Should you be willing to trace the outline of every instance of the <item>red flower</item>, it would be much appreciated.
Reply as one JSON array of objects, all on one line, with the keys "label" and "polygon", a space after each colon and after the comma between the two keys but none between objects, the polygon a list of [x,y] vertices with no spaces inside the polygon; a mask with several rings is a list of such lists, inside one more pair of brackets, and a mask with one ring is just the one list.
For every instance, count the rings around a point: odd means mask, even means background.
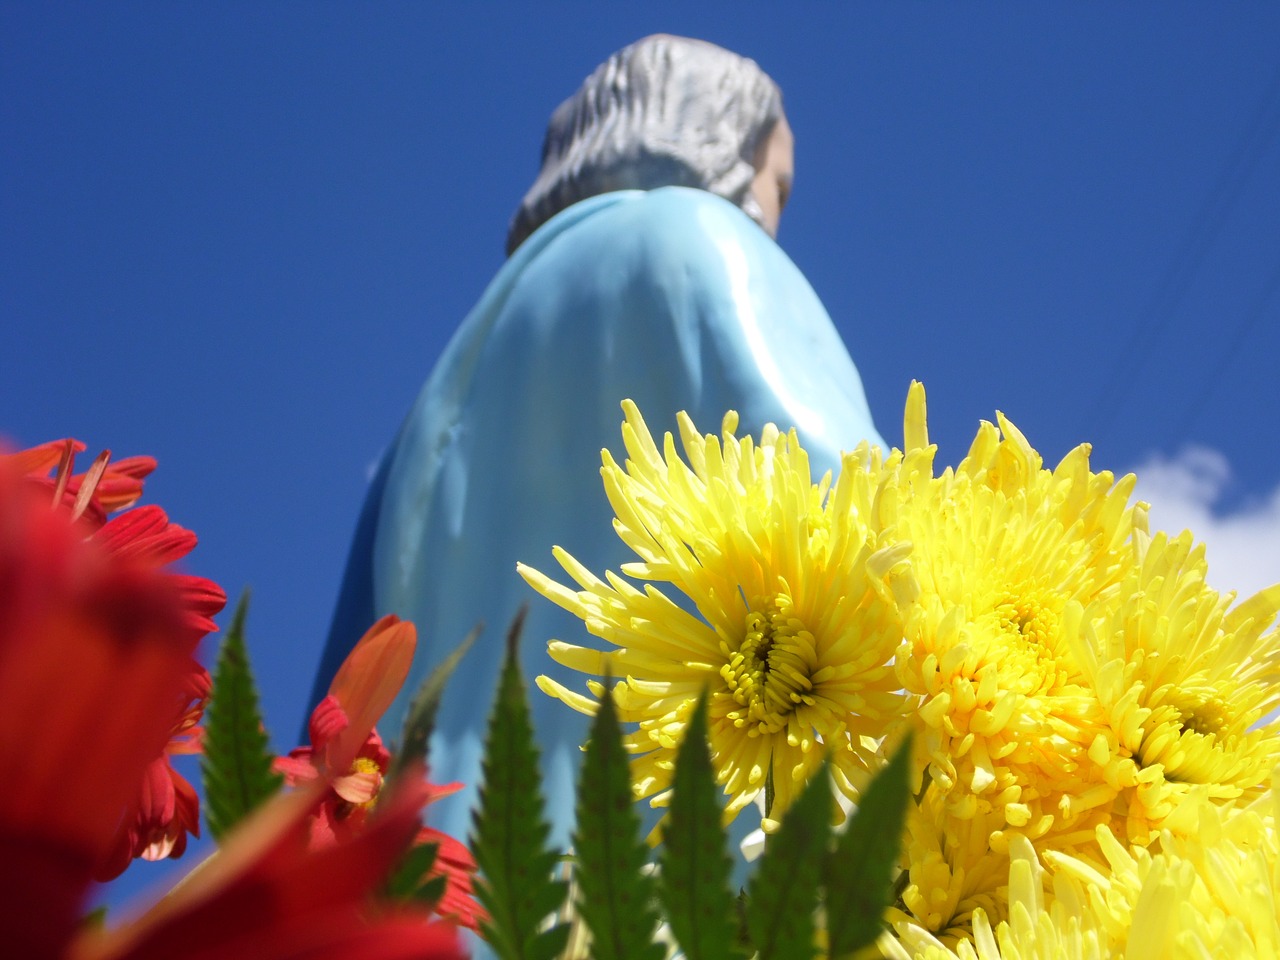
[{"label": "red flower", "polygon": [[[72,474],[76,454],[86,449],[83,443],[71,438],[50,442],[12,454],[0,454],[0,464],[26,485],[48,493],[52,505],[66,510],[115,556],[132,558],[156,570],[186,556],[198,543],[194,533],[170,522],[162,509],[151,504],[107,520],[108,515],[132,506],[142,495],[144,479],[157,467],[155,459],[141,455],[112,462],[109,451],[104,451],[85,474]],[[204,578],[169,573],[176,581],[183,596],[193,645],[216,628],[211,618],[223,609],[227,597],[218,585]]]},{"label": "red flower", "polygon": [[[287,757],[276,758],[275,767],[292,787],[320,783],[328,786],[310,822],[310,843],[317,850],[358,837],[379,800],[391,757],[373,726],[394,699],[407,676],[417,639],[414,625],[390,614],[377,622],[356,645],[335,676],[327,696],[315,708],[308,724],[311,746],[295,748]],[[446,880],[445,892],[436,908],[437,913],[474,929],[484,913],[472,897],[472,879],[477,867],[465,845],[435,829],[423,827],[413,844],[437,844],[437,855],[427,878],[442,875]],[[459,784],[439,786],[427,784],[426,803],[461,789]]]},{"label": "red flower", "polygon": [[315,782],[327,782],[328,788],[311,824],[311,845],[318,849],[354,835],[360,831],[381,790],[391,757],[376,732],[371,729],[345,774],[325,774],[317,763],[318,756],[323,754],[335,736],[350,727],[347,714],[331,694],[321,701],[312,715],[309,726],[312,747],[294,748],[287,757],[276,758],[275,769],[282,773],[290,786],[300,786]]},{"label": "red flower", "polygon": [[[27,483],[50,492],[52,503],[70,509],[95,529],[104,523],[108,514],[124,509],[134,504],[142,494],[144,480],[156,467],[156,462],[152,457],[138,456],[110,462],[109,451],[104,451],[85,474],[71,475],[75,455],[85,450],[85,444],[70,438],[45,443],[14,454],[0,454],[0,461],[4,462],[10,474],[23,477]],[[87,493],[82,504],[77,505],[87,484]],[[55,476],[48,474],[57,467]]]},{"label": "red flower", "polygon": [[428,795],[426,785],[412,781],[387,798],[360,836],[309,854],[306,829],[321,787],[278,798],[231,836],[221,852],[135,923],[113,931],[81,929],[80,915],[91,876],[109,854],[132,814],[138,787],[174,732],[174,712],[183,715],[181,742],[192,743],[195,715],[174,705],[203,699],[204,691],[192,686],[191,660],[183,641],[181,600],[171,578],[126,559],[108,556],[64,510],[50,510],[46,491],[33,488],[0,461],[0,768],[11,774],[0,796],[0,938],[4,955],[34,960],[284,960],[460,958],[454,929],[377,909],[371,898],[420,827],[419,812]]},{"label": "red flower", "polygon": [[[159,569],[186,556],[197,544],[197,536],[193,532],[170,522],[164,510],[155,505],[146,505],[111,518],[92,536],[113,556],[130,559],[150,568]],[[217,629],[211,617],[222,610],[226,602],[225,592],[217,585],[208,579],[186,575],[166,574],[173,578],[182,596],[187,626],[187,640],[193,648],[204,636]]]},{"label": "red flower", "polygon": [[[442,917],[450,919],[472,930],[478,930],[480,921],[488,919],[488,915],[474,898],[473,880],[478,868],[475,859],[463,843],[435,828],[424,826],[414,839],[414,847],[433,843],[437,848],[436,858],[425,880],[437,876],[445,877],[445,891],[434,909]],[[461,785],[455,784],[442,788],[434,788],[438,791],[431,799],[457,791]]]},{"label": "red flower", "polygon": [[360,835],[317,851],[309,848],[307,820],[313,815],[321,785],[276,798],[233,833],[219,852],[139,920],[117,931],[84,933],[70,953],[70,960],[284,960],[462,960],[453,926],[424,923],[420,916],[378,910],[370,904],[370,892],[380,886],[419,827],[419,811],[425,799],[425,785],[407,780],[403,788],[391,794]]},{"label": "red flower", "polygon": [[151,762],[144,771],[134,817],[122,824],[114,849],[95,874],[95,880],[106,881],[120,875],[136,857],[152,861],[183,856],[187,845],[187,834],[199,837],[199,800],[195,789],[170,763],[172,755],[200,753],[203,730],[198,725],[211,690],[211,682],[208,671],[191,659],[183,682],[180,696],[185,705],[169,734],[169,739],[161,755]]},{"label": "red flower", "polygon": [[188,669],[182,695],[173,699],[170,743],[153,758],[142,776],[135,801],[136,818],[121,824],[113,849],[97,866],[96,879],[109,880],[120,874],[135,858],[154,859],[182,856],[189,835],[199,836],[199,810],[196,792],[168,760],[172,754],[199,752],[199,721],[211,687],[207,671],[190,656],[202,638],[217,627],[211,618],[225,607],[226,595],[218,585],[204,578],[171,573],[163,568],[187,555],[198,542],[194,533],[170,522],[162,509],[151,504],[107,519],[108,514],[130,506],[141,496],[144,478],[157,466],[151,457],[135,457],[113,462],[105,451],[84,474],[72,474],[76,454],[84,450],[83,443],[70,439],[51,442],[10,455],[0,455],[0,462],[34,497],[47,496],[47,502],[75,524],[114,562],[155,571],[167,581],[178,598],[182,627],[171,634],[174,644],[187,655]]},{"label": "red flower", "polygon": [[0,768],[12,773],[0,799],[0,943],[16,957],[56,957],[75,929],[87,885],[113,848],[121,823],[130,816],[145,768],[162,751],[173,722],[163,706],[172,702],[189,668],[189,654],[173,639],[180,629],[179,599],[169,579],[133,564],[109,559],[69,523],[65,511],[50,511],[44,495],[0,465],[0,705]]}]

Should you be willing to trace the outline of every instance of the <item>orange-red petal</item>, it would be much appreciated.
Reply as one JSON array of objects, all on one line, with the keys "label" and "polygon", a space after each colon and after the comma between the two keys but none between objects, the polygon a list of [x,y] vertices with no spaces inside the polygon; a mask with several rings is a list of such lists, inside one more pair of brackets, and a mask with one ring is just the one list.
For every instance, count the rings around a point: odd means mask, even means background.
[{"label": "orange-red petal", "polygon": [[341,706],[349,719],[349,726],[329,740],[321,750],[324,767],[333,774],[344,774],[350,767],[376,723],[398,694],[408,674],[416,645],[416,627],[410,622],[388,614],[372,626],[355,646],[337,672],[328,692]]},{"label": "orange-red petal", "polygon": [[456,936],[448,926],[411,922],[400,916],[369,917],[368,897],[382,882],[416,833],[424,793],[408,783],[393,795],[358,837],[308,854],[307,823],[322,795],[320,787],[278,797],[233,833],[220,852],[139,920],[115,931],[85,933],[71,952],[71,960],[162,960],[180,955],[187,960],[275,960],[286,957],[339,958],[460,958]]},{"label": "orange-red petal", "polygon": [[336,777],[331,781],[332,790],[344,801],[354,804],[364,804],[373,800],[378,794],[384,780],[382,773],[370,772],[352,773],[347,775]]},{"label": "orange-red petal", "polygon": [[0,454],[0,465],[12,476],[45,477],[51,469],[58,465],[69,445],[72,455],[85,451],[85,444],[71,438],[65,438],[48,442],[10,454]]},{"label": "orange-red petal", "polygon": [[109,521],[93,536],[111,556],[135,561],[151,567],[159,567],[184,557],[195,547],[197,540],[195,533],[169,521],[166,512],[157,505],[146,505],[116,516]]}]

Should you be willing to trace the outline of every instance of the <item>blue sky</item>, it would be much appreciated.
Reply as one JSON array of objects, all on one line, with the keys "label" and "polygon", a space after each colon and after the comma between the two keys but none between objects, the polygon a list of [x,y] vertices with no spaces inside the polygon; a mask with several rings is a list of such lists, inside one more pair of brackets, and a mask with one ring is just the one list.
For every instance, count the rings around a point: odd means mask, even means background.
[{"label": "blue sky", "polygon": [[[507,220],[534,176],[548,114],[611,51],[656,30],[702,37],[754,58],[780,83],[797,141],[797,183],[778,238],[823,299],[858,363],[880,431],[897,440],[908,382],[923,380],[943,461],[959,459],[980,420],[1003,409],[1052,463],[1078,442],[1093,442],[1095,469],[1138,470],[1158,524],[1192,526],[1209,544],[1212,583],[1242,590],[1280,579],[1280,459],[1276,376],[1280,331],[1280,7],[1267,4],[811,4],[792,11],[750,3],[510,6],[399,4],[3,4],[0,21],[0,433],[21,446],[72,434],[90,446],[160,459],[146,496],[202,538],[186,569],[254,593],[248,631],[277,748],[293,746],[369,468],[398,425],[448,337],[500,264]],[[133,887],[163,875],[144,863],[131,871]]]}]

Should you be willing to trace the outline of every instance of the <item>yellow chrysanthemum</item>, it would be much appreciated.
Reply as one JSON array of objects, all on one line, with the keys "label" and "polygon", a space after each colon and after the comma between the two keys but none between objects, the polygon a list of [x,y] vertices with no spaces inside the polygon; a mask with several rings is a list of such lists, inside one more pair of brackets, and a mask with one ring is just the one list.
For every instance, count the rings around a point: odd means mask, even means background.
[{"label": "yellow chrysanthemum", "polygon": [[1074,888],[1046,906],[1044,870],[1032,845],[1024,836],[1016,835],[1010,839],[1007,877],[1008,919],[1000,922],[994,928],[986,910],[975,909],[972,921],[972,938],[952,943],[936,937],[919,927],[901,923],[894,924],[894,934],[883,935],[877,943],[884,956],[893,960],[1105,960],[1115,956],[1102,925],[1079,897],[1072,896]]},{"label": "yellow chrysanthemum", "polygon": [[886,919],[905,937],[910,930],[918,937],[926,937],[951,946],[972,936],[974,912],[982,912],[993,921],[1005,917],[1009,860],[1007,843],[992,843],[992,835],[1005,825],[1002,817],[994,811],[960,820],[949,813],[944,793],[929,788],[920,803],[911,803],[902,845],[903,887],[898,903],[887,912]]},{"label": "yellow chrysanthemum", "polygon": [[1098,838],[1105,864],[1048,852],[1044,857],[1056,871],[1054,887],[1059,899],[1087,905],[1116,957],[1185,960],[1268,958],[1280,956],[1280,843],[1275,832],[1280,805],[1271,791],[1249,809],[1235,810],[1193,800],[1197,822],[1195,833],[1183,837],[1164,831],[1153,847],[1125,846],[1107,827],[1099,828]]},{"label": "yellow chrysanthemum", "polygon": [[1253,730],[1255,723],[1280,705],[1280,629],[1267,630],[1280,610],[1280,586],[1273,587],[1228,610],[1234,595],[1222,596],[1205,584],[1204,547],[1193,547],[1190,532],[1177,538],[1139,536],[1139,562],[1120,583],[1119,602],[1087,610],[1074,640],[1077,655],[1105,713],[1107,724],[1091,746],[1090,755],[1110,784],[1122,791],[1117,805],[1115,830],[1130,842],[1143,843],[1163,827],[1179,832],[1195,827],[1195,820],[1181,814],[1188,798],[1200,796],[1219,802],[1260,795],[1280,758],[1280,726],[1275,721]]},{"label": "yellow chrysanthemum", "polygon": [[923,699],[918,713],[932,788],[946,792],[952,815],[963,819],[996,809],[1010,827],[1032,837],[1069,826],[1092,809],[1109,803],[1116,792],[1090,765],[1086,752],[1101,728],[1102,716],[1064,637],[1064,622],[1083,604],[1111,597],[1135,561],[1134,531],[1144,529],[1145,511],[1128,504],[1135,479],[1090,472],[1087,445],[1076,448],[1053,470],[1044,469],[1039,455],[1007,419],[998,415],[999,427],[984,422],[960,467],[934,475],[934,448],[928,444],[923,387],[913,384],[908,403],[905,452],[892,518],[898,536],[914,544],[910,563],[921,593],[905,610],[905,640],[895,662],[903,686]]},{"label": "yellow chrysanthemum", "polygon": [[[553,554],[581,589],[572,590],[521,564],[520,573],[540,593],[582,618],[588,631],[617,648],[608,653],[557,640],[548,645],[553,659],[583,673],[626,677],[612,689],[622,720],[640,725],[627,736],[636,796],[664,804],[675,752],[700,692],[707,689],[713,764],[729,800],[725,817],[732,818],[773,783],[776,819],[830,751],[837,788],[854,797],[888,728],[901,717],[905,700],[889,663],[902,632],[893,589],[909,592],[903,561],[910,548],[900,543],[883,549],[875,518],[878,490],[889,472],[878,449],[862,445],[845,459],[840,478],[815,484],[797,437],[767,426],[758,442],[734,436],[736,414],[725,416],[722,440],[699,434],[687,415],[678,418],[685,463],[668,432],[660,452],[634,404],[626,401],[623,435],[628,458],[623,468],[605,450],[602,473],[620,537],[641,559],[621,568],[627,577],[670,584],[697,609],[692,613],[649,582],[642,590],[610,571],[602,581],[558,547]],[[582,712],[594,712],[595,701],[540,676],[539,688]],[[593,681],[587,685],[598,698],[602,686]]]}]

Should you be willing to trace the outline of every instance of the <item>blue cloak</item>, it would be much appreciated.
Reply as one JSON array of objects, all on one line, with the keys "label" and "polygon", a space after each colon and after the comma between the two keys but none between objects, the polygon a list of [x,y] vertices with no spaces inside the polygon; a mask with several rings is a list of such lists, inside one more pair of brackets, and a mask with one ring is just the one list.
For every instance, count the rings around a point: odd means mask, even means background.
[{"label": "blue cloak", "polygon": [[544,673],[577,690],[586,680],[550,660],[545,645],[552,638],[598,645],[579,620],[535,594],[516,573],[516,561],[559,573],[550,549],[557,543],[597,574],[634,559],[615,534],[600,477],[601,448],[621,451],[621,400],[634,399],[655,436],[675,428],[675,412],[687,410],[702,433],[718,433],[726,409],[740,412],[739,433],[758,434],[766,422],[796,428],[818,478],[862,439],[882,443],[873,425],[857,369],[815,292],[777,244],[736,206],[705,191],[671,187],[604,194],[580,202],[543,225],[508,260],[447,346],[377,472],[361,515],[312,699],[318,701],[348,650],[379,615],[394,612],[418,625],[419,647],[408,682],[379,729],[395,740],[416,687],[480,620],[487,626],[446,689],[428,759],[433,782],[463,781],[467,790],[432,807],[432,822],[461,839],[468,835],[485,730],[509,624],[522,603],[531,606],[520,653],[540,745],[555,845],[568,846],[573,819],[573,783],[589,720],[532,688],[532,678]]}]

